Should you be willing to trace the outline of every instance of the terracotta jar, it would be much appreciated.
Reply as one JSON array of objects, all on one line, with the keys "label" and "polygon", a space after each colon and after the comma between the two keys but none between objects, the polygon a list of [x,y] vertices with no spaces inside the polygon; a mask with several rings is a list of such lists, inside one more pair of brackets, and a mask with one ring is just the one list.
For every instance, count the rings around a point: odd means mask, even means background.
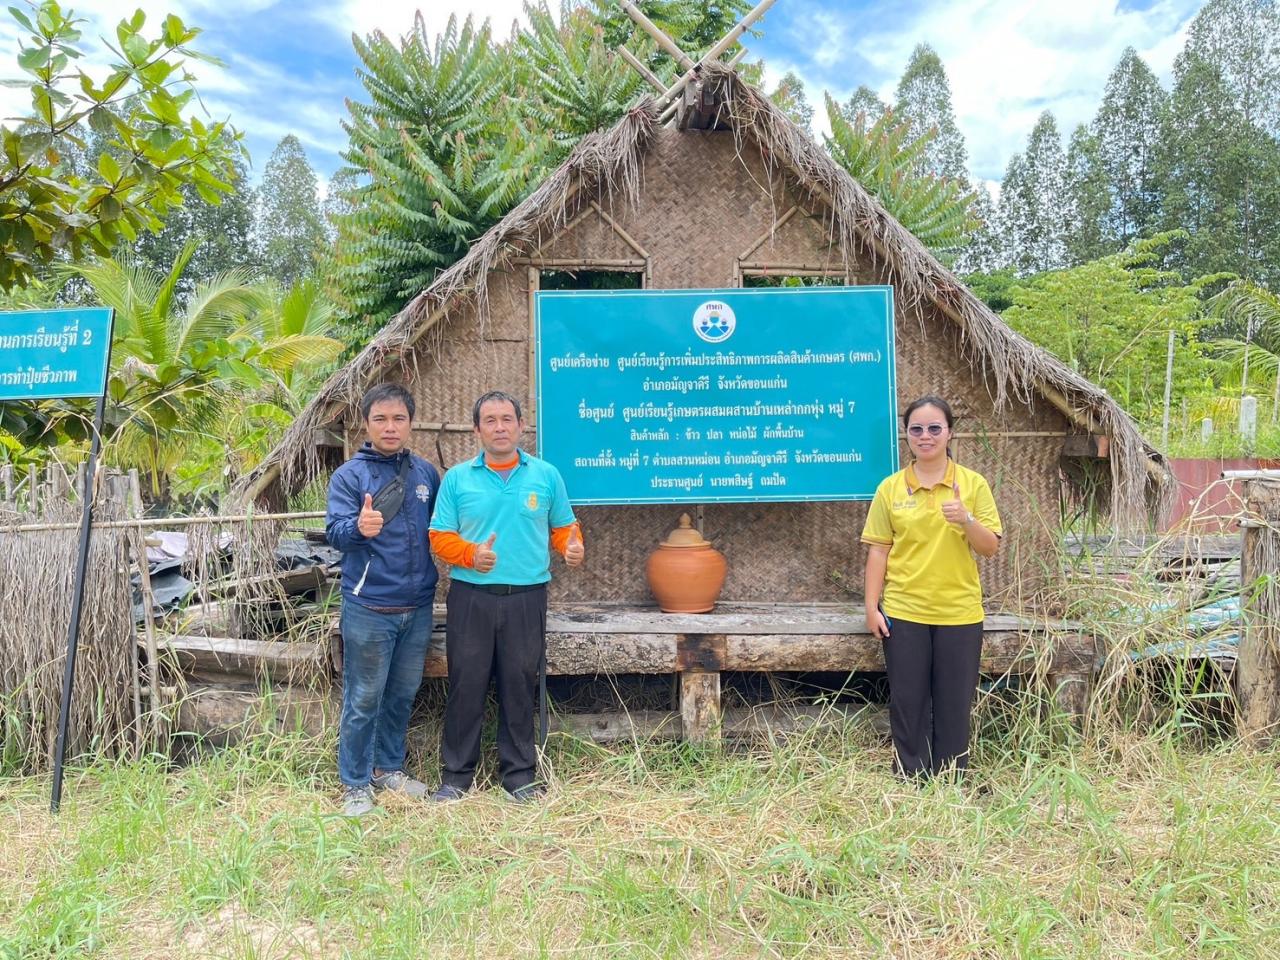
[{"label": "terracotta jar", "polygon": [[670,613],[705,613],[713,609],[724,583],[727,567],[725,557],[712,547],[693,526],[689,514],[683,514],[676,529],[650,555],[645,568],[649,586],[662,611]]}]

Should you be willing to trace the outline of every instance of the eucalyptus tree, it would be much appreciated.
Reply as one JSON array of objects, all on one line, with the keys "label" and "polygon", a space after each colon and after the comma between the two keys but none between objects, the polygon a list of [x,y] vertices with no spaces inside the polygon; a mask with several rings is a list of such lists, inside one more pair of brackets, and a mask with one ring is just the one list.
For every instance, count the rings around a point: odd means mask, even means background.
[{"label": "eucalyptus tree", "polygon": [[864,84],[857,88],[846,103],[841,108],[841,113],[850,123],[854,123],[860,114],[866,115],[869,123],[873,123],[890,109],[874,90]]},{"label": "eucalyptus tree", "polygon": [[1161,170],[1165,224],[1186,226],[1194,236],[1188,251],[1188,270],[1228,269],[1256,282],[1272,284],[1280,280],[1280,135],[1280,15],[1274,0],[1209,0],[1189,25],[1186,46],[1174,63],[1174,87],[1161,137]]},{"label": "eucalyptus tree", "polygon": [[1065,230],[1068,219],[1064,206],[1065,160],[1056,122],[1052,114],[1048,110],[1041,115],[1029,136],[1026,150],[1010,159],[1002,186],[999,212],[1003,242],[1012,265],[1021,273],[1032,273],[1062,267],[1065,257]]},{"label": "eucalyptus tree", "polygon": [[319,204],[316,175],[298,138],[289,133],[279,141],[266,165],[258,194],[255,236],[259,259],[265,273],[286,289],[311,276],[325,244],[325,227]]},{"label": "eucalyptus tree", "polygon": [[934,49],[925,43],[915,48],[899,81],[896,92],[895,114],[911,124],[912,133],[919,136],[933,129],[934,135],[920,158],[921,171],[937,176],[952,178],[968,186],[968,155],[963,136],[956,124],[950,86],[942,61]]},{"label": "eucalyptus tree", "polygon": [[1089,130],[1095,142],[1096,163],[1102,173],[1111,196],[1110,207],[1103,220],[1104,240],[1113,250],[1121,249],[1137,237],[1151,234],[1155,228],[1159,214],[1160,192],[1158,154],[1162,117],[1166,109],[1167,96],[1155,75],[1133,48],[1128,47],[1107,81],[1103,99]]}]

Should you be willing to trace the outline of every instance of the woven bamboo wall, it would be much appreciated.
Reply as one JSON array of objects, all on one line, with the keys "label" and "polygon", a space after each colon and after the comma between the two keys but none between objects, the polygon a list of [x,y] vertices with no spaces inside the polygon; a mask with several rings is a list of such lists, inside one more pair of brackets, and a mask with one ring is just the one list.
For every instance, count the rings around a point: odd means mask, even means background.
[{"label": "woven bamboo wall", "polygon": [[[748,141],[739,152],[731,133],[663,130],[647,158],[639,208],[602,202],[603,209],[651,256],[649,285],[655,288],[725,287],[740,283],[739,258],[778,265],[842,265],[841,251],[832,248],[829,213],[812,198],[796,196],[776,172],[771,176]],[[948,397],[960,418],[957,431],[987,435],[957,441],[956,459],[982,472],[992,483],[1008,535],[999,558],[983,562],[984,585],[993,606],[1035,577],[1034,557],[1045,557],[1058,517],[1058,456],[1069,425],[1049,404],[1009,408],[998,415],[982,374],[961,359],[955,328],[928,308],[922,314],[897,304],[897,376],[901,406],[925,392]],[[704,508],[704,532],[730,560],[724,600],[828,601],[850,599],[862,590],[863,551],[857,540],[867,511],[864,503],[722,504]],[[530,276],[523,264],[489,276],[487,314],[470,304],[446,320],[442,345],[425,344],[409,377],[419,405],[416,422],[467,425],[475,396],[495,388],[530,398]],[[674,506],[581,507],[589,558],[585,569],[555,578],[552,599],[648,602],[643,570],[646,556],[688,507]],[[548,260],[624,259],[638,256],[585,202],[567,218],[577,224],[559,235],[540,238],[536,257]],[[414,449],[448,466],[474,454],[477,448],[471,434],[432,428],[417,431]],[[869,261],[860,260],[849,281],[860,284],[889,282]],[[780,217],[799,204],[800,208],[766,241],[747,254]],[[529,430],[527,447],[533,450],[535,429]]]}]

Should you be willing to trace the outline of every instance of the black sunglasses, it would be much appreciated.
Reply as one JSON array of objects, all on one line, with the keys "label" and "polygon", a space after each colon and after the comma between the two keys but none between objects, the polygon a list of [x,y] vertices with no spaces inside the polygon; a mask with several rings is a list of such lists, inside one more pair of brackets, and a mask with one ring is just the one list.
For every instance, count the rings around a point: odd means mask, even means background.
[{"label": "black sunglasses", "polygon": [[934,422],[926,426],[919,424],[913,424],[908,427],[907,431],[910,436],[918,438],[923,436],[927,429],[928,434],[933,437],[937,437],[941,435],[944,429],[944,425],[940,423]]}]

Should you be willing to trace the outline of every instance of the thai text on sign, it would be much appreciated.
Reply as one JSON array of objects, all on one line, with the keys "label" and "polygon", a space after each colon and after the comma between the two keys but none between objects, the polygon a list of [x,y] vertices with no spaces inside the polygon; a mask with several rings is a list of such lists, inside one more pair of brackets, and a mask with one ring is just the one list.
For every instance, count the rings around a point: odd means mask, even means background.
[{"label": "thai text on sign", "polygon": [[536,303],[538,451],[563,472],[572,499],[580,504],[871,499],[880,480],[897,469],[897,443],[892,289],[886,286],[690,291],[572,291],[539,293]]},{"label": "thai text on sign", "polygon": [[105,388],[110,345],[112,311],[108,308],[76,308],[42,311],[28,311],[0,314],[0,400],[32,400],[101,396]]}]

